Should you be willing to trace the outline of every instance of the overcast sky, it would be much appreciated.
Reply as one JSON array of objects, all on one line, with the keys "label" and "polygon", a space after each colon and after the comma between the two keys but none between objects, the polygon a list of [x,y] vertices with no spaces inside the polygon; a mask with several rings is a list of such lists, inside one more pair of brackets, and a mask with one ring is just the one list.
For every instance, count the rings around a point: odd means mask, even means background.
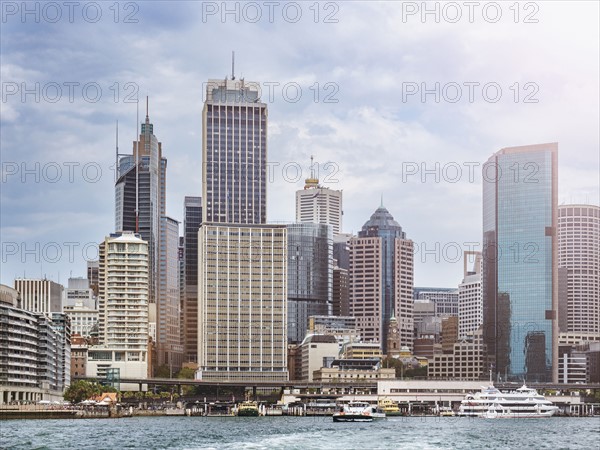
[{"label": "overcast sky", "polygon": [[431,13],[422,16],[422,2],[280,2],[228,3],[226,16],[221,2],[113,2],[35,3],[3,2],[1,30],[1,135],[2,182],[0,227],[2,246],[1,283],[12,285],[15,276],[46,277],[66,283],[68,276],[85,276],[85,258],[96,257],[95,243],[114,230],[114,192],[115,122],[119,121],[119,151],[130,152],[136,133],[136,98],[140,97],[140,122],[145,114],[145,96],[149,96],[150,118],[167,160],[167,214],[183,221],[183,196],[201,194],[201,177],[203,82],[231,75],[231,51],[235,50],[235,77],[260,83],[269,112],[268,153],[271,179],[268,185],[268,220],[294,221],[294,191],[302,187],[313,154],[323,185],[344,191],[343,231],[356,233],[382,201],[420,250],[425,247],[431,252],[415,254],[415,286],[456,287],[463,275],[457,251],[476,249],[481,241],[481,163],[502,147],[551,142],[559,142],[559,203],[599,203],[599,2],[521,2],[480,3],[471,10],[463,2],[426,4]]}]

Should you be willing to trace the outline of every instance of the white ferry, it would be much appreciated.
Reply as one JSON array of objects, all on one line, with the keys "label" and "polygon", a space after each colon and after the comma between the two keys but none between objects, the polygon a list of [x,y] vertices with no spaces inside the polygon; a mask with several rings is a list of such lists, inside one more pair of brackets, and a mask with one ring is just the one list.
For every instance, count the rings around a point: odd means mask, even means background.
[{"label": "white ferry", "polygon": [[556,413],[558,409],[553,403],[546,399],[534,389],[529,388],[525,385],[513,391],[507,392],[501,392],[491,384],[490,386],[482,388],[480,392],[473,394],[468,394],[461,403],[458,414],[460,416],[467,416],[489,418],[539,418],[550,417]]},{"label": "white ferry", "polygon": [[385,413],[376,406],[374,406],[367,402],[355,401],[351,401],[350,403],[340,406],[338,411],[333,414],[333,422],[370,422],[376,419],[385,419]]}]

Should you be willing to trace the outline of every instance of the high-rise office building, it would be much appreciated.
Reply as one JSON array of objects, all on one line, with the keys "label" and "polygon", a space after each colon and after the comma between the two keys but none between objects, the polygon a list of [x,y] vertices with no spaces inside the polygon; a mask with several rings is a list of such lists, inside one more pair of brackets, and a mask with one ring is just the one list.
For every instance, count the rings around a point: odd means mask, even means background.
[{"label": "high-rise office building", "polygon": [[266,225],[267,106],[260,101],[258,84],[235,80],[233,76],[231,80],[209,80],[203,112],[203,169],[202,224],[198,233],[198,363],[197,378],[219,380],[287,380],[287,232],[285,226]]},{"label": "high-rise office building", "polygon": [[157,311],[156,345],[158,367],[164,365],[170,367],[170,373],[174,373],[181,368],[183,361],[183,346],[181,341],[180,312],[179,255],[179,221],[163,215],[161,219],[159,247],[159,288],[156,305]]},{"label": "high-rise office building", "polygon": [[348,270],[337,266],[333,267],[332,288],[332,314],[335,316],[349,316],[350,312],[349,299],[349,277]]},{"label": "high-rise office building", "polygon": [[14,280],[14,287],[20,294],[22,308],[27,311],[45,313],[62,312],[62,306],[64,286],[47,279],[34,279],[18,278]]},{"label": "high-rise office building", "polygon": [[[473,337],[473,333],[483,324],[483,310],[481,280],[482,264],[481,252],[465,252],[465,265],[463,279],[459,285],[458,294],[459,339],[465,339],[469,336]],[[467,270],[467,259],[469,255],[474,255],[473,270]]]},{"label": "high-rise office building", "polygon": [[87,278],[89,281],[89,286],[93,291],[96,298],[98,294],[98,277],[99,263],[96,259],[95,261],[87,261]]},{"label": "high-rise office building", "polygon": [[304,339],[308,326],[308,321],[310,316],[330,314],[332,305],[332,284],[333,270],[332,247],[332,235],[331,226],[317,223],[296,223],[287,225],[288,271],[288,343],[301,343]]},{"label": "high-rise office building", "polygon": [[149,286],[148,243],[132,232],[113,233],[99,245],[99,345],[89,349],[86,376],[105,378],[110,372],[113,376],[146,378],[148,374],[148,310]]},{"label": "high-rise office building", "polygon": [[338,267],[348,270],[349,268],[349,242],[353,235],[346,233],[342,233],[333,236],[333,257],[336,262]]},{"label": "high-rise office building", "polygon": [[158,262],[160,217],[165,216],[166,176],[167,159],[162,157],[162,144],[158,140],[153,131],[153,126],[150,122],[147,109],[145,122],[141,124],[141,130],[138,141],[133,142],[133,155],[118,155],[117,168],[117,180],[115,186],[115,232],[130,231],[138,234],[148,243],[150,276],[150,303],[155,303],[158,290]]},{"label": "high-rise office building", "polygon": [[184,256],[185,273],[184,275],[185,283],[183,313],[184,361],[194,363],[198,361],[197,357],[198,345],[198,233],[202,220],[202,199],[199,197],[192,197],[186,196],[184,200],[184,214],[183,229],[184,237]]},{"label": "high-rise office building", "polygon": [[284,381],[288,379],[287,364],[287,258],[286,249],[287,239],[286,226],[244,225],[215,225],[203,223],[199,233],[199,307],[198,370],[195,378],[207,380]]},{"label": "high-rise office building", "polygon": [[558,259],[559,271],[564,271],[566,275],[564,285],[565,294],[561,300],[566,311],[566,331],[573,333],[593,333],[600,334],[600,206],[577,204],[575,205],[559,205],[558,210]]},{"label": "high-rise office building", "polygon": [[[161,244],[161,238],[171,234],[167,228],[172,227],[172,223],[162,218],[166,216],[166,181],[167,159],[162,156],[162,145],[154,133],[154,129],[149,117],[147,100],[145,121],[141,125],[141,129],[138,141],[133,142],[133,152],[130,156],[117,154],[117,178],[115,186],[115,228],[116,232],[129,231],[137,233],[148,243],[149,265],[149,333],[157,343],[157,363],[161,364],[168,359],[167,349],[173,347],[174,338],[167,339],[164,330],[176,328],[181,335],[180,317],[178,316],[173,326],[173,316],[165,305],[172,303],[172,296],[166,293],[177,289],[178,280],[162,272],[173,265],[172,257],[176,254],[178,243],[175,239],[168,239],[168,248]],[[175,360],[181,359],[177,350]],[[169,255],[169,261],[163,260]],[[161,295],[168,295],[162,299]]]},{"label": "high-rise office building", "polygon": [[266,223],[267,139],[267,106],[259,100],[259,86],[255,83],[247,83],[243,80],[209,80],[206,89],[206,99],[203,110],[203,151],[202,178],[203,222],[214,223],[260,224]]},{"label": "high-rise office building", "polygon": [[558,144],[552,143],[502,149],[490,157],[483,168],[483,274],[482,278],[484,337],[488,350],[495,361],[495,371],[502,379],[520,381],[557,381],[558,330],[557,311],[558,307],[557,252],[557,162]]},{"label": "high-rise office building", "polygon": [[350,286],[350,315],[357,317],[357,325],[365,341],[378,341],[383,347],[383,353],[387,352],[389,321],[393,316],[397,319],[402,345],[412,348],[413,332],[413,242],[407,239],[400,226],[382,204],[364,225],[358,236],[350,240],[349,274]]},{"label": "high-rise office building", "polygon": [[304,189],[296,191],[296,222],[308,222],[326,224],[332,226],[333,235],[334,237],[341,233],[342,229],[342,191],[320,186],[314,168],[313,159],[311,156],[311,174],[310,178],[306,179]]}]

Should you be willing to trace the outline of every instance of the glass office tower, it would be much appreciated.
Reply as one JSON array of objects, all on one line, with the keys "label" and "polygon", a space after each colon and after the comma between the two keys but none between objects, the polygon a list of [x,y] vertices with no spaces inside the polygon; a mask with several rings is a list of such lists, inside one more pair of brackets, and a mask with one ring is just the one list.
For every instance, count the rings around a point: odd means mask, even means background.
[{"label": "glass office tower", "polygon": [[305,337],[309,322],[309,317],[327,315],[331,314],[333,262],[332,251],[333,242],[332,229],[331,225],[312,223],[296,223],[287,225],[288,247],[288,343],[301,343]]},{"label": "glass office tower", "polygon": [[512,381],[551,381],[555,375],[553,370],[557,357],[557,309],[558,295],[557,272],[557,143],[553,143],[501,149],[491,157],[483,167],[483,274],[484,336],[490,355],[495,361],[494,369],[498,379]]}]

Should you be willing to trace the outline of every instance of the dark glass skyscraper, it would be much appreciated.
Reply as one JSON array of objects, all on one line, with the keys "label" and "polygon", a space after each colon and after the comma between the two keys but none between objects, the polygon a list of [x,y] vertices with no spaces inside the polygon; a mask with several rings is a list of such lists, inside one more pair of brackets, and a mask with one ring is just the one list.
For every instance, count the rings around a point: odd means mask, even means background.
[{"label": "dark glass skyscraper", "polygon": [[308,317],[316,315],[327,315],[331,313],[332,290],[332,266],[333,262],[332,253],[332,229],[330,225],[311,223],[306,222],[287,225],[288,265],[288,343],[300,343],[304,339],[308,326]]},{"label": "dark glass skyscraper", "polygon": [[556,380],[558,287],[557,276],[557,143],[552,143],[501,149],[491,157],[483,167],[483,298],[484,338],[491,356],[495,361],[495,371],[500,379],[531,382]]},{"label": "dark glass skyscraper", "polygon": [[[174,230],[174,221],[165,219],[166,215],[166,179],[167,159],[162,156],[162,146],[154,132],[147,110],[145,120],[141,125],[140,140],[133,142],[133,155],[117,155],[117,179],[115,185],[115,232],[128,231],[139,233],[140,237],[148,243],[149,287],[149,333],[155,339],[157,346],[157,364],[179,364],[182,358],[180,315],[174,313],[176,293],[179,289],[179,279],[173,275],[173,269],[177,264],[177,240],[173,236],[179,233]],[[166,240],[169,235],[168,242],[161,244],[161,239]]]},{"label": "dark glass skyscraper", "polygon": [[184,200],[184,256],[185,274],[184,272],[185,286],[183,308],[184,349],[186,362],[197,362],[198,340],[198,231],[202,222],[202,199],[199,197],[194,197],[186,196]]},{"label": "dark glass skyscraper", "polygon": [[266,223],[266,190],[267,120],[267,104],[260,102],[258,85],[251,83],[246,83],[242,80],[226,80],[209,80],[207,88],[207,97],[203,111],[203,141],[203,222],[217,223],[260,224]]}]

